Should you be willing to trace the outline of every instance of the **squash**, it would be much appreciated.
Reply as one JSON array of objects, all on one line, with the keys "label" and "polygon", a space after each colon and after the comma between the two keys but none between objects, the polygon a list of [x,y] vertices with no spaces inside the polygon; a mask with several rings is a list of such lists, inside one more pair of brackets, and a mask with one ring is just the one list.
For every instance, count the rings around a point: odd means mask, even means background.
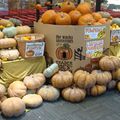
[{"label": "squash", "polygon": [[117,81],[113,80],[111,81],[107,84],[108,91],[109,90],[114,89],[116,87]]},{"label": "squash", "polygon": [[93,70],[92,73],[96,78],[96,83],[99,85],[106,85],[112,80],[112,76],[110,72],[106,71],[97,70]]},{"label": "squash", "polygon": [[105,12],[101,11],[102,12],[98,12],[101,14],[102,18],[110,18],[111,16],[109,12]]},{"label": "squash", "polygon": [[86,14],[81,16],[80,17],[78,21],[78,24],[81,25],[92,25],[95,21],[92,15],[90,14]]},{"label": "squash", "polygon": [[15,39],[13,38],[3,38],[5,39],[0,39],[0,49],[9,48],[16,47],[17,43]]},{"label": "squash", "polygon": [[63,2],[61,6],[61,10],[60,11],[68,13],[76,8],[75,7],[75,6],[73,2],[69,1],[64,1],[66,2]]},{"label": "squash", "polygon": [[120,26],[120,18],[113,18],[112,21],[112,25],[114,24],[118,24],[116,25]]},{"label": "squash", "polygon": [[13,27],[4,28],[2,32],[3,32],[6,37],[10,38],[14,37],[17,33],[17,31],[16,27],[12,26]]},{"label": "squash", "polygon": [[85,3],[81,3],[77,6],[77,10],[82,14],[85,14],[92,13],[91,6],[88,2],[83,2]]},{"label": "squash", "polygon": [[105,93],[107,88],[106,87],[105,85],[96,85],[91,88],[87,90],[88,94],[92,96],[97,96],[101,95]]},{"label": "squash", "polygon": [[71,16],[70,18],[69,14],[61,12],[57,13],[55,21],[57,25],[70,25],[71,23]]},{"label": "squash", "polygon": [[97,12],[93,12],[92,14],[93,18],[97,21],[95,22],[99,21],[102,17],[101,14]]},{"label": "squash", "polygon": [[71,24],[73,25],[77,25],[78,23],[79,18],[81,15],[81,13],[77,10],[72,10],[69,14],[69,15],[71,18]]},{"label": "squash", "polygon": [[23,82],[21,81],[15,81],[9,85],[8,90],[8,95],[11,97],[19,97],[21,98],[26,94],[27,90],[26,92],[27,89]]},{"label": "squash", "polygon": [[0,84],[0,97],[3,97],[5,94],[6,93],[6,89],[4,85]]},{"label": "squash", "polygon": [[74,81],[77,86],[82,89],[85,89],[93,87],[96,83],[96,77],[94,75],[82,70],[77,70],[74,74]]},{"label": "squash", "polygon": [[41,96],[36,94],[28,94],[26,95],[22,98],[22,99],[26,106],[27,107],[33,108],[37,107],[41,105],[43,101]]},{"label": "squash", "polygon": [[62,95],[65,100],[72,102],[80,102],[84,100],[86,96],[86,91],[83,89],[77,88],[79,87],[71,86],[73,87],[69,87],[62,90]]},{"label": "squash", "polygon": [[57,88],[65,88],[72,85],[73,81],[73,74],[71,72],[67,71],[60,71],[54,75],[53,76],[51,79],[52,85]]},{"label": "squash", "polygon": [[16,60],[19,56],[19,51],[17,49],[13,49],[9,50],[8,49],[4,50],[0,50],[0,58],[3,60]]},{"label": "squash", "polygon": [[50,101],[54,101],[58,99],[60,95],[60,94],[59,90],[50,85],[45,85],[38,90],[38,94],[44,99],[42,100]]},{"label": "squash", "polygon": [[47,10],[47,11],[43,13],[41,17],[42,21],[42,23],[47,24],[55,24],[55,22],[56,12],[53,10]]},{"label": "squash", "polygon": [[4,33],[0,31],[0,38],[1,40],[4,36]]},{"label": "squash", "polygon": [[113,56],[106,56],[102,58],[101,58],[99,62],[99,65],[102,70],[111,71],[109,70],[114,70],[120,67],[120,58]]},{"label": "squash", "polygon": [[25,112],[25,105],[23,101],[19,98],[17,97],[11,97],[13,98],[9,98],[2,102],[1,107],[3,115],[7,117],[15,117],[19,116]]},{"label": "squash", "polygon": [[25,25],[26,26],[18,26],[16,27],[17,31],[17,34],[28,34],[32,32],[32,30],[29,26]]},{"label": "squash", "polygon": [[15,25],[10,21],[5,19],[0,19],[0,25],[7,27],[10,27]]},{"label": "squash", "polygon": [[22,25],[22,21],[18,19],[14,18],[10,18],[9,21],[11,21],[15,26],[19,26]]},{"label": "squash", "polygon": [[36,89],[40,87],[44,84],[46,80],[43,74],[41,73],[37,73],[29,76],[26,76],[23,81],[27,88],[30,89]]},{"label": "squash", "polygon": [[97,21],[102,24],[106,24],[107,23],[107,19],[106,18],[102,18]]},{"label": "squash", "polygon": [[118,69],[112,72],[112,76],[114,80],[119,81],[120,79],[120,68],[118,68]]}]

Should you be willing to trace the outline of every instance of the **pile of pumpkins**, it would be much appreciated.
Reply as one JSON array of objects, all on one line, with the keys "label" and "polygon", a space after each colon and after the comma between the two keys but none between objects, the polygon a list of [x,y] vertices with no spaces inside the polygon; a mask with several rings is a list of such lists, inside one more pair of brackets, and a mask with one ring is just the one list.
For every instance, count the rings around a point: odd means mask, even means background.
[{"label": "pile of pumpkins", "polygon": [[14,38],[16,35],[27,34],[31,33],[32,31],[30,27],[28,26],[22,26],[22,22],[17,19],[13,18],[8,19],[10,20],[2,19],[0,19],[0,59],[5,60],[14,60],[18,58],[19,56],[19,51],[16,49],[17,45],[16,39]]},{"label": "pile of pumpkins", "polygon": [[92,12],[91,5],[88,3],[87,2],[81,3],[77,6],[73,5],[75,4],[69,1],[65,1],[67,2],[63,2],[61,8],[60,7],[60,12],[56,12],[53,10],[48,10],[44,13],[43,14],[40,19],[39,22],[46,24],[50,24],[63,25],[100,25],[108,23],[106,22],[111,22],[112,17],[111,16],[108,12]]},{"label": "pile of pumpkins", "polygon": [[[8,117],[18,116],[24,113],[27,107],[28,108],[35,108],[40,106],[43,102],[43,101],[47,101],[51,102],[55,101],[59,99],[60,95],[67,101],[74,102],[80,102],[84,100],[87,95],[96,96],[100,95],[106,92],[107,89],[112,89],[116,87],[117,87],[120,92],[120,59],[114,56],[105,56],[100,59],[99,64],[99,68],[98,70],[94,70],[90,72],[85,71],[80,69],[72,73],[69,71],[61,71],[54,66],[56,68],[52,68],[51,66],[44,70],[47,72],[39,73],[32,74],[28,76],[27,76],[22,80],[24,81],[15,81],[10,84],[7,89],[4,85],[0,84],[0,107],[2,114]],[[46,78],[49,78],[49,83]]]}]

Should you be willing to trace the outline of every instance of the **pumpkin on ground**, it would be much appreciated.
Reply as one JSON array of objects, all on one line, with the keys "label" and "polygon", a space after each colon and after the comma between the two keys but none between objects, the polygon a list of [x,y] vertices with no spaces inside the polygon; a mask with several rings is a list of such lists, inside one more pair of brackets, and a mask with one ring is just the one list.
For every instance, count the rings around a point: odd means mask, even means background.
[{"label": "pumpkin on ground", "polygon": [[9,98],[2,102],[1,107],[2,113],[7,117],[15,117],[19,116],[24,113],[25,109],[25,104],[24,103],[20,98],[16,97],[13,97]]},{"label": "pumpkin on ground", "polygon": [[112,72],[113,79],[118,80],[116,81],[120,80],[120,68]]},{"label": "pumpkin on ground", "polygon": [[111,81],[107,84],[108,91],[109,90],[114,89],[116,87],[117,81],[113,80]]},{"label": "pumpkin on ground", "polygon": [[54,101],[58,99],[60,95],[60,94],[59,90],[50,85],[45,85],[38,90],[38,94],[44,99],[42,100],[50,101]]},{"label": "pumpkin on ground", "polygon": [[93,96],[97,96],[101,95],[106,92],[106,86],[104,85],[95,85],[95,86],[89,89],[88,90],[88,94]]},{"label": "pumpkin on ground", "polygon": [[96,83],[99,85],[105,85],[109,83],[112,79],[112,76],[110,72],[106,71],[97,70],[93,70],[92,73],[94,76],[95,78],[96,76]]},{"label": "pumpkin on ground", "polygon": [[60,13],[57,13],[55,21],[57,25],[71,25],[71,16],[70,18],[69,14],[62,12],[58,12]]},{"label": "pumpkin on ground", "polygon": [[85,14],[92,13],[91,6],[88,2],[83,2],[85,3],[81,3],[77,6],[77,10],[82,14]]},{"label": "pumpkin on ground", "polygon": [[77,87],[69,87],[62,90],[62,95],[65,100],[72,102],[79,102],[84,100],[86,96],[86,91],[83,89],[81,89]]},{"label": "pumpkin on ground", "polygon": [[67,71],[60,71],[54,75],[51,80],[53,86],[57,88],[65,88],[72,85],[73,81],[73,74],[71,72]]},{"label": "pumpkin on ground", "polygon": [[55,24],[55,22],[56,12],[53,10],[46,10],[48,11],[44,12],[42,16],[41,15],[42,23],[47,24]]},{"label": "pumpkin on ground", "polygon": [[20,98],[24,96],[25,95],[27,91],[26,92],[27,89],[23,82],[21,81],[15,81],[9,85],[8,89],[8,93],[10,97],[20,97]]},{"label": "pumpkin on ground", "polygon": [[83,89],[85,89],[93,87],[96,83],[96,77],[94,75],[82,70],[79,70],[75,72],[74,75],[74,81],[77,86]]},{"label": "pumpkin on ground", "polygon": [[93,13],[92,14],[93,18],[97,21],[96,22],[100,20],[102,17],[100,13],[96,12],[95,12]]},{"label": "pumpkin on ground", "polygon": [[81,15],[81,13],[77,10],[72,10],[69,14],[69,15],[71,18],[71,24],[73,25],[77,25],[78,23],[79,18]]},{"label": "pumpkin on ground", "polygon": [[92,15],[93,14],[87,14],[80,16],[80,17],[78,21],[78,24],[81,25],[92,25],[95,21]]},{"label": "pumpkin on ground", "polygon": [[5,94],[6,93],[6,89],[4,85],[0,84],[0,97],[3,97]]},{"label": "pumpkin on ground", "polygon": [[37,74],[33,74],[29,76],[26,76],[23,81],[27,88],[30,89],[36,89],[40,87],[44,84],[46,80],[44,75],[41,73],[35,73]]},{"label": "pumpkin on ground", "polygon": [[120,58],[119,58],[115,56],[106,56],[100,59],[102,60],[99,61],[99,65],[102,70],[111,71],[109,70],[114,70],[120,67]]},{"label": "pumpkin on ground", "polygon": [[43,101],[41,96],[36,94],[28,94],[26,95],[21,99],[24,101],[24,102],[26,106],[26,107],[30,107],[33,108],[37,107],[42,104]]},{"label": "pumpkin on ground", "polygon": [[63,12],[69,13],[71,11],[75,9],[75,7],[74,3],[73,3],[70,1],[66,1],[62,3],[61,10]]},{"label": "pumpkin on ground", "polygon": [[4,36],[4,33],[0,31],[0,38],[1,40]]}]

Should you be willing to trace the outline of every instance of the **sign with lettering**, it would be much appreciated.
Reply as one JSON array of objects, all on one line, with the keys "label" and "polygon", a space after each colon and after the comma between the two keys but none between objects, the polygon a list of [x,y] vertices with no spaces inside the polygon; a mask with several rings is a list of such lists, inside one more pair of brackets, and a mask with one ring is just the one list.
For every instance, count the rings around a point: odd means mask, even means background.
[{"label": "sign with lettering", "polygon": [[120,42],[120,30],[111,30],[111,41],[109,42],[113,43],[116,42]]}]

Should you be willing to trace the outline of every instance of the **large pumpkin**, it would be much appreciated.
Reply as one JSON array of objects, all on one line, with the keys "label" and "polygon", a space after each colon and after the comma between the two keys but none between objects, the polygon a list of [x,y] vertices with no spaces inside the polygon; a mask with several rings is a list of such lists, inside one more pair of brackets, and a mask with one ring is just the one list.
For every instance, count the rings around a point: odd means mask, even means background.
[{"label": "large pumpkin", "polygon": [[48,10],[44,13],[43,13],[42,17],[41,15],[42,23],[47,24],[55,24],[55,22],[56,12],[53,10]]},{"label": "large pumpkin", "polygon": [[100,13],[96,12],[92,13],[93,17],[96,21],[99,21],[102,17]]},{"label": "large pumpkin", "polygon": [[77,10],[72,10],[69,14],[71,18],[71,24],[73,25],[77,25],[78,23],[79,18],[81,15],[81,13]]},{"label": "large pumpkin", "polygon": [[57,13],[55,21],[57,25],[70,25],[71,23],[71,16],[70,18],[69,14],[62,12],[58,12],[60,13]]},{"label": "large pumpkin", "polygon": [[60,71],[54,75],[51,80],[53,86],[57,88],[65,88],[72,85],[73,81],[73,76],[71,72],[67,71]]},{"label": "large pumpkin", "polygon": [[116,81],[120,80],[120,68],[112,72],[113,79],[118,80]]},{"label": "large pumpkin", "polygon": [[79,70],[75,72],[74,75],[74,81],[77,86],[83,89],[85,89],[93,87],[96,83],[96,77],[94,75],[82,70]]},{"label": "large pumpkin", "polygon": [[90,14],[86,14],[81,16],[80,17],[78,21],[78,24],[81,25],[92,25],[95,21],[92,15]]},{"label": "large pumpkin", "polygon": [[37,73],[29,76],[26,76],[23,81],[27,88],[30,89],[36,89],[40,87],[44,84],[46,80],[43,74],[41,73]]},{"label": "large pumpkin", "polygon": [[38,90],[38,94],[44,99],[42,100],[50,101],[54,101],[58,99],[60,95],[60,94],[59,90],[50,85],[45,85]]},{"label": "large pumpkin", "polygon": [[99,65],[102,70],[107,70],[105,71],[114,70],[120,67],[120,58],[113,56],[106,56],[100,59],[102,60],[99,61]]},{"label": "large pumpkin", "polygon": [[25,104],[24,103],[20,98],[16,97],[13,97],[9,98],[2,102],[1,106],[2,112],[6,117],[15,117],[19,116],[24,113],[25,109]]},{"label": "large pumpkin", "polygon": [[62,95],[65,100],[72,102],[79,102],[84,100],[86,96],[86,91],[83,89],[81,89],[77,87],[69,87],[62,90]]},{"label": "large pumpkin", "polygon": [[100,85],[105,85],[109,83],[112,79],[112,76],[110,72],[98,70],[94,70],[93,72],[92,70],[92,74],[96,77],[96,83]]},{"label": "large pumpkin", "polygon": [[21,81],[15,81],[9,85],[8,89],[8,93],[10,97],[20,97],[20,98],[24,96],[25,95],[27,91],[26,92],[27,89],[23,82]]},{"label": "large pumpkin", "polygon": [[61,7],[61,11],[64,12],[68,13],[73,10],[75,9],[75,7],[74,3],[73,3],[69,1],[66,1],[62,3]]},{"label": "large pumpkin", "polygon": [[91,5],[87,2],[83,2],[85,3],[80,3],[77,7],[77,9],[81,14],[85,14],[92,13],[91,9]]},{"label": "large pumpkin", "polygon": [[68,44],[63,44],[63,46],[57,48],[56,51],[56,57],[61,60],[68,60],[72,58],[73,54],[72,50]]}]

